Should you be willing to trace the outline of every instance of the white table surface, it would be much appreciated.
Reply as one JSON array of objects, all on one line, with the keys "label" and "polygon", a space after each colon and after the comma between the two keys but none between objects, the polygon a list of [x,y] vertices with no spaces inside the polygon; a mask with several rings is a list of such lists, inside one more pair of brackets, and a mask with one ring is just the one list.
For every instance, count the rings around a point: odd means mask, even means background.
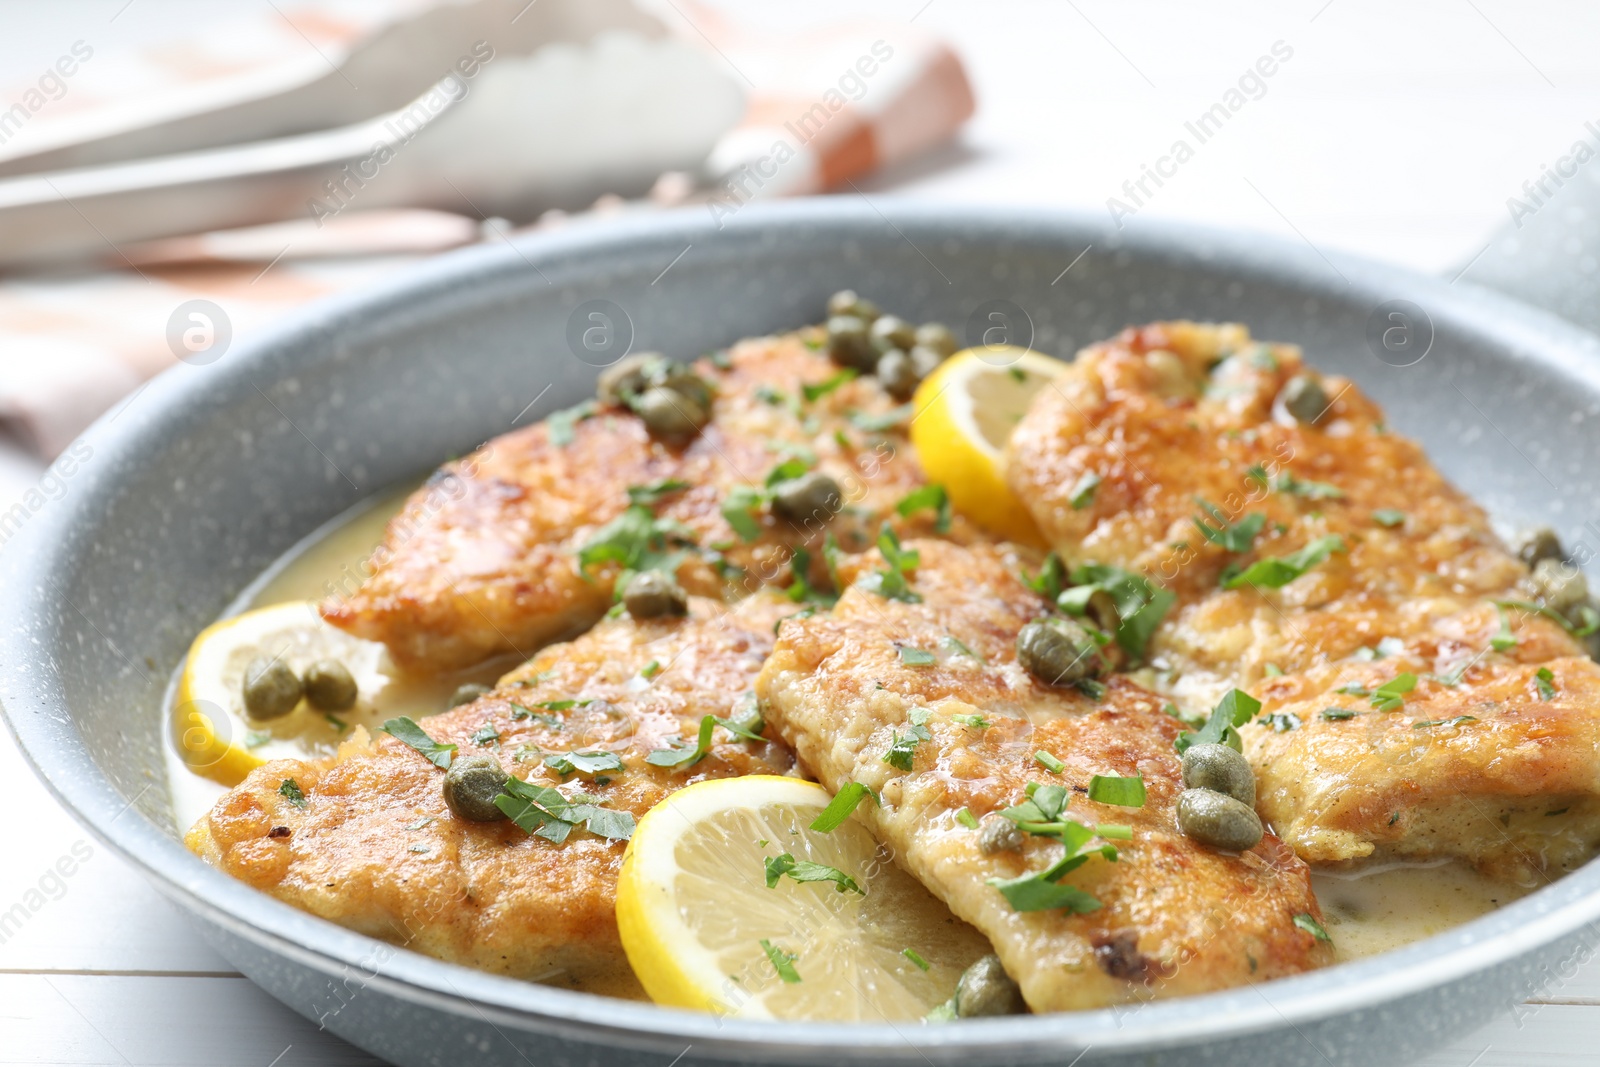
[{"label": "white table surface", "polygon": [[[1260,230],[1438,272],[1469,260],[1508,218],[1506,199],[1581,136],[1585,119],[1600,118],[1600,4],[1469,0],[1393,4],[1352,0],[1210,4],[961,2],[954,0],[774,5],[745,0],[719,5],[782,28],[835,19],[844,11],[909,20],[949,35],[968,61],[981,105],[960,146],[862,185],[864,194],[1097,208],[1180,134],[1182,122],[1210,106],[1276,40],[1296,50],[1259,101],[1253,101],[1165,187],[1140,217],[1180,217]],[[43,791],[9,740],[0,734],[0,810],[13,813],[0,881],[0,915],[22,903],[30,916],[13,932],[0,934],[0,1063],[245,1065],[289,1067],[377,1062],[287,1010],[233,971],[127,865],[90,839]],[[1600,1063],[1600,965],[1591,961],[1574,976],[1419,1062],[1427,1067],[1548,1067]],[[161,0],[112,0],[56,0],[0,9],[0,84],[44,66],[75,38],[107,49],[215,17],[222,5]],[[0,440],[0,511],[34,483],[38,463]],[[69,878],[52,874],[77,849]]]}]

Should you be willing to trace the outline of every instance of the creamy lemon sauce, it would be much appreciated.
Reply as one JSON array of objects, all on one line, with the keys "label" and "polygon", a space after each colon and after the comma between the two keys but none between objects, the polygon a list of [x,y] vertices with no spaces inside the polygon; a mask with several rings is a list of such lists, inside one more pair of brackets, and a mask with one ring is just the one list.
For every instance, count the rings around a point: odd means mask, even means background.
[{"label": "creamy lemon sauce", "polygon": [[[1488,880],[1463,864],[1449,861],[1424,865],[1387,864],[1313,873],[1313,881],[1339,960],[1352,960],[1380,953],[1446,931],[1525,894],[1525,889]],[[306,538],[241,594],[226,615],[290,601],[315,600],[352,593],[365,575],[364,561],[381,539],[385,525],[409,494],[409,490],[379,497],[341,516]],[[468,673],[441,678],[398,678],[380,702],[384,713],[418,718],[445,708],[449,694],[463,681],[491,681],[508,667],[498,662]],[[168,744],[166,755],[171,796],[179,831],[185,830],[211,807],[226,788],[189,770],[174,744]],[[632,975],[617,975],[613,995],[640,996]]]}]

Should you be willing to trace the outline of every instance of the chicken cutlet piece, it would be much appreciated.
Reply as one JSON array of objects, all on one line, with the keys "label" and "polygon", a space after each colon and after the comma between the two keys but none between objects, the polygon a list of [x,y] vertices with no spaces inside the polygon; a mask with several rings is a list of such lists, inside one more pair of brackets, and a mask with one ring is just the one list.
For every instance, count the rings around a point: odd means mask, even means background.
[{"label": "chicken cutlet piece", "polygon": [[[1442,619],[1494,597],[1515,597],[1528,572],[1497,540],[1483,511],[1444,479],[1415,442],[1388,429],[1381,409],[1344,378],[1316,374],[1294,346],[1254,343],[1243,326],[1171,322],[1127,330],[1111,341],[1091,346],[1038,398],[1009,441],[1009,482],[1059,555],[1072,563],[1098,562],[1141,574],[1177,596],[1150,652],[1210,691],[1260,678],[1270,663],[1287,672],[1343,657],[1387,637],[1405,641],[1426,636]],[[1077,491],[1092,477],[1099,480],[1086,503]]]},{"label": "chicken cutlet piece", "polygon": [[1373,857],[1424,860],[1449,857],[1467,860],[1491,877],[1531,886],[1588,861],[1600,846],[1600,682],[1600,666],[1584,657],[1553,658],[1541,664],[1483,657],[1460,664],[1455,675],[1425,673],[1427,663],[1402,655],[1373,662],[1349,662],[1319,667],[1300,675],[1266,679],[1253,688],[1263,701],[1263,714],[1240,730],[1258,781],[1257,810],[1301,857],[1320,864]]},{"label": "chicken cutlet piece", "polygon": [[[440,469],[402,508],[369,562],[370,576],[352,595],[330,597],[322,606],[323,618],[354,635],[382,642],[402,666],[437,670],[465,666],[506,652],[527,655],[545,643],[583,631],[611,605],[616,573],[630,562],[673,569],[690,593],[719,597],[789,580],[795,547],[807,547],[821,580],[820,547],[828,531],[848,550],[867,547],[886,520],[905,533],[932,532],[942,518],[932,506],[901,516],[895,506],[925,481],[901,425],[907,413],[869,376],[851,379],[817,350],[820,330],[743,341],[717,360],[701,359],[692,369],[716,390],[709,424],[681,447],[653,439],[640,418],[625,408],[590,405],[493,439],[477,451]],[[757,504],[735,528],[722,508],[736,489],[759,489],[785,461],[822,470],[839,485],[842,510],[831,518],[784,519]],[[629,490],[650,487],[655,503],[630,506]],[[969,540],[972,528],[957,517],[948,534]]]},{"label": "chicken cutlet piece", "polygon": [[[1017,664],[1013,644],[1022,625],[1047,611],[1047,604],[1017,578],[1018,561],[1006,548],[923,541],[906,545],[921,554],[909,591],[873,576],[884,561],[874,552],[841,565],[841,580],[854,579],[832,612],[785,622],[757,685],[772,726],[823,784],[836,791],[852,780],[872,787],[882,799],[855,809],[901,864],[962,918],[987,935],[1033,1011],[1073,1010],[1211,990],[1297,973],[1332,961],[1332,947],[1309,931],[1321,920],[1305,864],[1271,834],[1243,854],[1201,847],[1180,833],[1174,816],[1182,773],[1173,743],[1183,725],[1162,710],[1160,697],[1118,676],[1097,695],[1042,685]],[[1072,799],[1061,817],[1116,837],[1117,862],[1093,857],[1066,876],[1074,906],[1020,912],[991,881],[1037,876],[1063,855],[1065,844],[1043,834],[1023,833],[1019,849],[985,851],[973,822],[1023,801],[1029,786],[1063,788]],[[1087,799],[1094,776],[1142,777],[1146,798],[1138,808]],[[920,601],[884,598],[873,585]]]},{"label": "chicken cutlet piece", "polygon": [[[360,732],[330,760],[268,762],[222,798],[187,834],[189,848],[234,877],[315,915],[438,958],[510,976],[642,997],[625,960],[613,914],[616,883],[625,844],[576,827],[561,844],[524,831],[510,821],[474,822],[453,816],[442,797],[443,770],[393,736]],[[513,777],[559,790],[570,799],[582,794],[604,811],[641,815],[665,796],[699,779],[791,771],[794,758],[782,743],[743,741],[719,726],[703,759],[677,767],[650,765],[648,753],[694,744],[705,716],[732,717],[755,704],[749,688],[772,643],[772,624],[795,608],[781,594],[759,593],[726,612],[719,602],[695,598],[687,619],[635,622],[625,616],[605,621],[572,643],[547,648],[481,699],[419,722],[434,742],[459,746],[455,757],[492,755]],[[563,767],[560,756],[575,752],[599,755]]]}]

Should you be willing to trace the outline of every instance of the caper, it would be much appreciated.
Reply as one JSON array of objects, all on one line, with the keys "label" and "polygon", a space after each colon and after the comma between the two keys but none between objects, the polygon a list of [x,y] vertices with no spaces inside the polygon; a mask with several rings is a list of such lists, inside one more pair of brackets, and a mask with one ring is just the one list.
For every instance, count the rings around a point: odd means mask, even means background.
[{"label": "caper", "polygon": [[1223,744],[1197,744],[1188,748],[1182,755],[1182,773],[1185,786],[1194,789],[1205,789],[1225,795],[1253,808],[1256,796],[1256,784],[1253,771],[1245,757],[1231,747]]},{"label": "caper", "polygon": [[946,358],[934,349],[920,344],[913,346],[909,353],[913,367],[916,372],[918,380],[925,378],[940,366]]},{"label": "caper", "polygon": [[1531,568],[1544,559],[1560,559],[1565,556],[1559,537],[1551,527],[1540,526],[1520,531],[1513,541],[1513,548],[1519,559]]},{"label": "caper", "polygon": [[479,755],[457,758],[451,764],[443,780],[443,797],[450,810],[456,817],[476,822],[490,822],[507,818],[495,803],[509,777],[495,757]]},{"label": "caper", "polygon": [[465,683],[458,687],[452,694],[448,702],[448,707],[452,708],[473,702],[493,691],[490,686],[477,683]]},{"label": "caper", "polygon": [[1147,352],[1144,358],[1152,380],[1151,391],[1164,399],[1173,399],[1196,396],[1199,390],[1199,382],[1191,375],[1187,366],[1177,355],[1167,350],[1158,349]]},{"label": "caper", "polygon": [[915,328],[903,319],[893,315],[882,315],[871,324],[869,335],[872,346],[877,352],[882,353],[894,348],[908,350],[916,344]]},{"label": "caper", "polygon": [[831,360],[837,364],[870,372],[875,366],[878,354],[870,342],[867,321],[853,315],[843,315],[830,318],[827,322],[827,352]]},{"label": "caper", "polygon": [[631,405],[653,435],[670,440],[678,440],[692,436],[709,420],[705,409],[692,399],[672,389],[656,386],[647,389],[633,400]]},{"label": "caper", "polygon": [[911,356],[902,349],[890,349],[881,356],[877,363],[876,374],[884,389],[897,399],[904,400],[909,398],[915,390],[922,377],[918,372]]},{"label": "caper", "polygon": [[248,663],[244,673],[242,691],[244,706],[250,717],[260,720],[276,719],[288,714],[296,708],[303,695],[302,683],[292,670],[279,659],[259,655]]},{"label": "caper", "polygon": [[1005,971],[998,956],[991,953],[981,958],[963,972],[954,998],[957,1016],[962,1018],[1019,1014],[1027,1010],[1019,987]]},{"label": "caper", "polygon": [[650,570],[635,574],[629,581],[623,593],[623,602],[630,615],[637,620],[673,615],[682,616],[687,614],[688,607],[687,594],[668,574],[658,570]]},{"label": "caper", "polygon": [[674,362],[665,362],[659,365],[657,373],[652,376],[649,384],[673,390],[707,411],[711,409],[712,393],[709,383],[684,365]]},{"label": "caper", "polygon": [[1567,614],[1586,602],[1588,595],[1587,580],[1577,567],[1565,563],[1558,559],[1547,558],[1539,561],[1532,567],[1531,580],[1537,596],[1541,604],[1563,615]]},{"label": "caper", "polygon": [[1312,425],[1322,416],[1329,406],[1329,399],[1318,379],[1306,374],[1293,376],[1282,388],[1279,398],[1285,410],[1299,422]]},{"label": "caper", "polygon": [[837,292],[830,297],[827,303],[827,312],[829,316],[853,316],[863,320],[865,324],[869,324],[880,316],[881,312],[877,305],[871,301],[861,297],[853,290],[848,289]]},{"label": "caper", "polygon": [[952,331],[942,323],[930,322],[917,327],[914,336],[914,345],[928,348],[936,353],[942,358],[952,355],[958,349],[958,342]]},{"label": "caper", "polygon": [[774,486],[771,507],[773,513],[792,522],[801,523],[814,519],[821,523],[827,523],[841,510],[843,501],[841,488],[833,478],[819,471],[811,471],[797,478],[781,482]]},{"label": "caper", "polygon": [[355,703],[358,693],[357,683],[344,664],[336,660],[324,659],[313,663],[303,674],[303,686],[306,699],[316,708],[323,711],[339,711],[348,709]]},{"label": "caper", "polygon": [[1023,627],[1016,640],[1017,659],[1024,668],[1040,680],[1050,685],[1066,685],[1093,677],[1103,672],[1104,664],[1097,645],[1084,628],[1064,617],[1032,621]]},{"label": "caper", "polygon": [[1188,788],[1180,794],[1176,808],[1178,826],[1185,835],[1202,844],[1218,848],[1242,851],[1250,848],[1260,841],[1263,831],[1260,819],[1252,808],[1233,797],[1205,788]]},{"label": "caper", "polygon": [[997,813],[991,813],[980,820],[978,844],[980,852],[989,855],[1005,851],[1016,851],[1021,848],[1023,841],[1022,833],[1012,821]]},{"label": "caper", "polygon": [[649,352],[628,356],[602,371],[597,378],[597,397],[603,403],[621,405],[647,388],[652,370],[665,360],[660,353]]}]

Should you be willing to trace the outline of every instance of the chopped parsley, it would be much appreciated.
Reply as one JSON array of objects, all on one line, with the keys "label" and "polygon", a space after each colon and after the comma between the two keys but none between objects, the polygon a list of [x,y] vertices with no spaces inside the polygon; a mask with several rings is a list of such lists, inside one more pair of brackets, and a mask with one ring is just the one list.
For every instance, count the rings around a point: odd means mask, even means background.
[{"label": "chopped parsley", "polygon": [[1516,647],[1517,639],[1510,625],[1510,619],[1505,609],[1497,605],[1496,607],[1499,625],[1497,632],[1490,639],[1491,648],[1497,652],[1506,652]]},{"label": "chopped parsley", "polygon": [[1264,665],[1263,672],[1265,677],[1278,677],[1284,674],[1283,670],[1275,663],[1269,662]]},{"label": "chopped parsley", "polygon": [[832,882],[837,892],[854,892],[860,895],[865,895],[855,880],[843,871],[828,865],[804,860],[796,860],[792,854],[786,852],[774,857],[767,857],[764,862],[766,888],[775,888],[779,880],[786,875],[797,883]]},{"label": "chopped parsley", "polygon": [[992,724],[980,713],[954,713],[949,716],[952,721],[969,728],[982,730],[987,728]]},{"label": "chopped parsley", "polygon": [[308,807],[308,802],[301,788],[293,777],[281,780],[278,793],[286,799],[289,804],[298,809],[304,809]]},{"label": "chopped parsley", "polygon": [[901,663],[906,666],[915,667],[930,666],[936,664],[936,656],[931,652],[925,650],[903,645],[896,645]]},{"label": "chopped parsley", "polygon": [[1103,481],[1097,473],[1090,471],[1084,473],[1073,487],[1068,498],[1069,505],[1075,510],[1081,510],[1090,506],[1093,502],[1098,485]]},{"label": "chopped parsley", "polygon": [[711,715],[707,715],[702,718],[698,731],[697,742],[694,746],[676,745],[672,748],[652,751],[645,756],[646,762],[652,765],[676,768],[684,768],[692,766],[704,758],[710,751],[713,731],[717,723],[717,718]]},{"label": "chopped parsley", "polygon": [[1038,574],[1030,577],[1025,571],[1021,575],[1022,580],[1028,587],[1051,601],[1055,601],[1070,583],[1068,570],[1059,556],[1052,551],[1046,558]]},{"label": "chopped parsley", "polygon": [[1052,773],[1059,775],[1065,768],[1065,764],[1051,753],[1044,750],[1037,750],[1034,755],[1034,760]]},{"label": "chopped parsley", "polygon": [[[1112,599],[1117,613],[1116,639],[1119,646],[1136,660],[1142,659],[1148,641],[1176,600],[1176,595],[1141,576],[1107,564],[1089,563],[1074,568],[1070,575],[1070,587],[1057,589],[1053,597],[1059,609],[1070,615],[1081,617],[1088,613],[1091,599],[1096,592],[1104,592]],[[1039,580],[1048,583],[1060,580],[1059,571],[1052,573],[1048,559]]]},{"label": "chopped parsley", "polygon": [[966,806],[956,812],[955,818],[959,824],[971,830],[975,830],[979,829],[980,825],[979,821]]},{"label": "chopped parsley", "polygon": [[943,485],[932,484],[921,487],[909,493],[896,504],[896,512],[903,517],[908,517],[919,510],[932,509],[935,513],[934,529],[940,533],[946,533],[950,530],[952,518],[952,505],[948,494]]},{"label": "chopped parsley", "polygon": [[266,744],[273,739],[270,732],[261,730],[250,730],[243,737],[243,744],[248,749],[254,749]]},{"label": "chopped parsley", "polygon": [[1258,512],[1247,514],[1236,523],[1230,522],[1222,510],[1202,498],[1196,497],[1195,502],[1216,525],[1212,526],[1199,516],[1194,516],[1192,522],[1206,540],[1232,552],[1247,552],[1266,522],[1266,514]]},{"label": "chopped parsley", "polygon": [[878,803],[877,794],[864,784],[854,781],[845,784],[808,828],[816,832],[829,833],[836,829],[846,821],[860,803],[863,798],[869,795]]},{"label": "chopped parsley", "polygon": [[930,968],[930,964],[919,954],[909,947],[902,950],[902,955],[921,970],[927,972]]},{"label": "chopped parsley", "polygon": [[1402,525],[1406,519],[1406,513],[1396,509],[1378,509],[1371,513],[1372,520],[1379,525],[1388,528],[1394,528]]},{"label": "chopped parsley", "polygon": [[690,483],[681,480],[667,479],[645,485],[628,487],[627,494],[630,504],[650,506],[658,503],[666,497],[690,488]]},{"label": "chopped parsley", "polygon": [[882,527],[877,544],[886,564],[885,568],[874,571],[859,579],[859,583],[868,591],[888,599],[911,603],[921,603],[921,597],[910,588],[906,574],[914,572],[920,562],[920,553],[915,549],[903,549],[899,540],[891,527],[886,522]]},{"label": "chopped parsley", "polygon": [[786,952],[774,945],[768,939],[760,939],[759,943],[767,958],[782,981],[789,984],[800,983],[801,979],[793,965],[798,958],[796,954]]},{"label": "chopped parsley", "polygon": [[1548,701],[1554,699],[1557,691],[1554,682],[1554,675],[1548,667],[1540,667],[1535,674],[1535,682],[1541,701]]},{"label": "chopped parsley", "polygon": [[636,826],[632,813],[607,810],[588,798],[576,802],[553,788],[531,784],[512,777],[507,780],[500,795],[495,798],[495,805],[524,831],[561,845],[580,822],[594,835],[616,840],[629,840]]},{"label": "chopped parsley", "polygon": [[1087,795],[1091,801],[1113,805],[1138,808],[1143,806],[1146,800],[1146,789],[1141,775],[1127,777],[1094,775],[1091,779]]},{"label": "chopped parsley", "polygon": [[[796,546],[790,559],[790,567],[792,580],[785,593],[792,602],[805,603],[830,607],[837,601],[838,597],[834,591],[814,586],[809,579],[811,563],[811,555],[809,550],[801,546]],[[834,573],[830,564],[829,573]],[[825,544],[825,555],[828,550]]]},{"label": "chopped parsley", "polygon": [[953,654],[961,654],[976,660],[981,664],[986,664],[986,658],[952,635],[946,635],[940,638],[940,646]]},{"label": "chopped parsley", "polygon": [[1326,483],[1297,479],[1292,473],[1283,472],[1273,480],[1272,487],[1278,491],[1313,500],[1335,500],[1344,498],[1344,492],[1336,486]]},{"label": "chopped parsley", "polygon": [[900,770],[909,771],[913,769],[915,748],[922,742],[932,740],[932,734],[925,725],[931,713],[930,709],[919,707],[911,709],[908,715],[908,725],[906,733],[902,736],[897,730],[892,732],[891,744],[880,761]]},{"label": "chopped parsley", "polygon": [[1375,709],[1386,712],[1399,710],[1404,704],[1404,695],[1414,689],[1418,679],[1414,673],[1402,672],[1370,692],[1370,702]]},{"label": "chopped parsley", "polygon": [[1331,553],[1345,551],[1344,539],[1336,534],[1319,537],[1296,552],[1284,557],[1260,559],[1241,571],[1231,572],[1231,568],[1224,568],[1221,585],[1227,589],[1233,589],[1245,584],[1272,589],[1281,588],[1327,559]]},{"label": "chopped parsley", "polygon": [[847,416],[853,425],[865,432],[884,432],[903,424],[915,415],[915,403],[907,403],[881,413],[873,413],[858,411],[850,411]]},{"label": "chopped parsley", "polygon": [[1287,732],[1295,729],[1302,725],[1302,721],[1298,715],[1280,712],[1267,715],[1260,720],[1262,724],[1270,727],[1276,732]]},{"label": "chopped parsley", "polygon": [[1025,832],[1058,840],[1064,847],[1063,855],[1040,871],[1010,879],[989,878],[986,882],[1002,894],[1014,910],[1021,912],[1062,909],[1076,913],[1092,912],[1101,906],[1097,898],[1075,887],[1062,884],[1060,879],[1095,855],[1114,861],[1119,853],[1110,843],[1092,844],[1095,839],[1105,837],[1101,829],[1121,839],[1126,827],[1094,828],[1062,818],[1070,797],[1062,786],[1029,783],[1026,801],[1003,810],[1001,814]]},{"label": "chopped parsley", "polygon": [[1332,721],[1340,721],[1352,719],[1357,716],[1360,712],[1336,706],[1330,706],[1320,711],[1320,716],[1323,720]]},{"label": "chopped parsley", "polygon": [[1452,727],[1479,720],[1475,716],[1463,714],[1444,719],[1419,721],[1412,724],[1413,729],[1422,729],[1443,726]]},{"label": "chopped parsley", "polygon": [[854,367],[846,367],[841,369],[823,381],[815,384],[804,384],[801,388],[804,400],[809,403],[817,400],[856,378],[859,373]]},{"label": "chopped parsley", "polygon": [[1292,920],[1295,926],[1312,935],[1315,939],[1326,942],[1331,942],[1331,938],[1321,924],[1309,913],[1299,913],[1294,916]]},{"label": "chopped parsley", "polygon": [[1193,745],[1222,743],[1242,752],[1242,742],[1237,728],[1250,721],[1262,707],[1260,702],[1242,690],[1231,689],[1218,703],[1204,725],[1196,732],[1185,731],[1175,739],[1174,746],[1180,755]]},{"label": "chopped parsley", "polygon": [[448,770],[452,759],[458,748],[456,744],[438,744],[412,719],[403,716],[387,720],[380,729],[421,754],[442,769]]},{"label": "chopped parsley", "polygon": [[625,769],[623,762],[616,753],[604,751],[593,751],[587,752],[572,751],[564,753],[552,753],[545,756],[542,762],[563,777],[575,772],[590,775],[605,771],[619,771]]},{"label": "chopped parsley", "polygon": [[646,680],[651,680],[662,670],[662,666],[658,660],[653,659],[639,671],[639,675]]},{"label": "chopped parsley", "polygon": [[623,513],[600,528],[577,552],[580,573],[586,575],[594,566],[606,563],[617,563],[623,570],[616,583],[619,592],[626,584],[626,577],[633,572],[659,570],[668,575],[675,573],[683,558],[682,551],[669,550],[669,546],[693,544],[693,533],[675,520],[657,518],[649,508],[640,504],[630,504]]},{"label": "chopped parsley", "polygon": [[1548,607],[1524,600],[1507,599],[1491,601],[1497,606],[1503,608],[1514,608],[1522,611],[1541,614],[1562,626],[1571,635],[1577,637],[1586,637],[1600,630],[1600,614],[1592,606],[1585,604],[1580,606],[1578,610],[1583,620],[1582,624],[1577,624],[1560,613]]},{"label": "chopped parsley", "polygon": [[571,443],[575,436],[575,424],[594,415],[598,409],[598,404],[595,400],[589,399],[569,408],[552,413],[546,418],[547,436],[550,443],[559,447],[563,447]]}]

